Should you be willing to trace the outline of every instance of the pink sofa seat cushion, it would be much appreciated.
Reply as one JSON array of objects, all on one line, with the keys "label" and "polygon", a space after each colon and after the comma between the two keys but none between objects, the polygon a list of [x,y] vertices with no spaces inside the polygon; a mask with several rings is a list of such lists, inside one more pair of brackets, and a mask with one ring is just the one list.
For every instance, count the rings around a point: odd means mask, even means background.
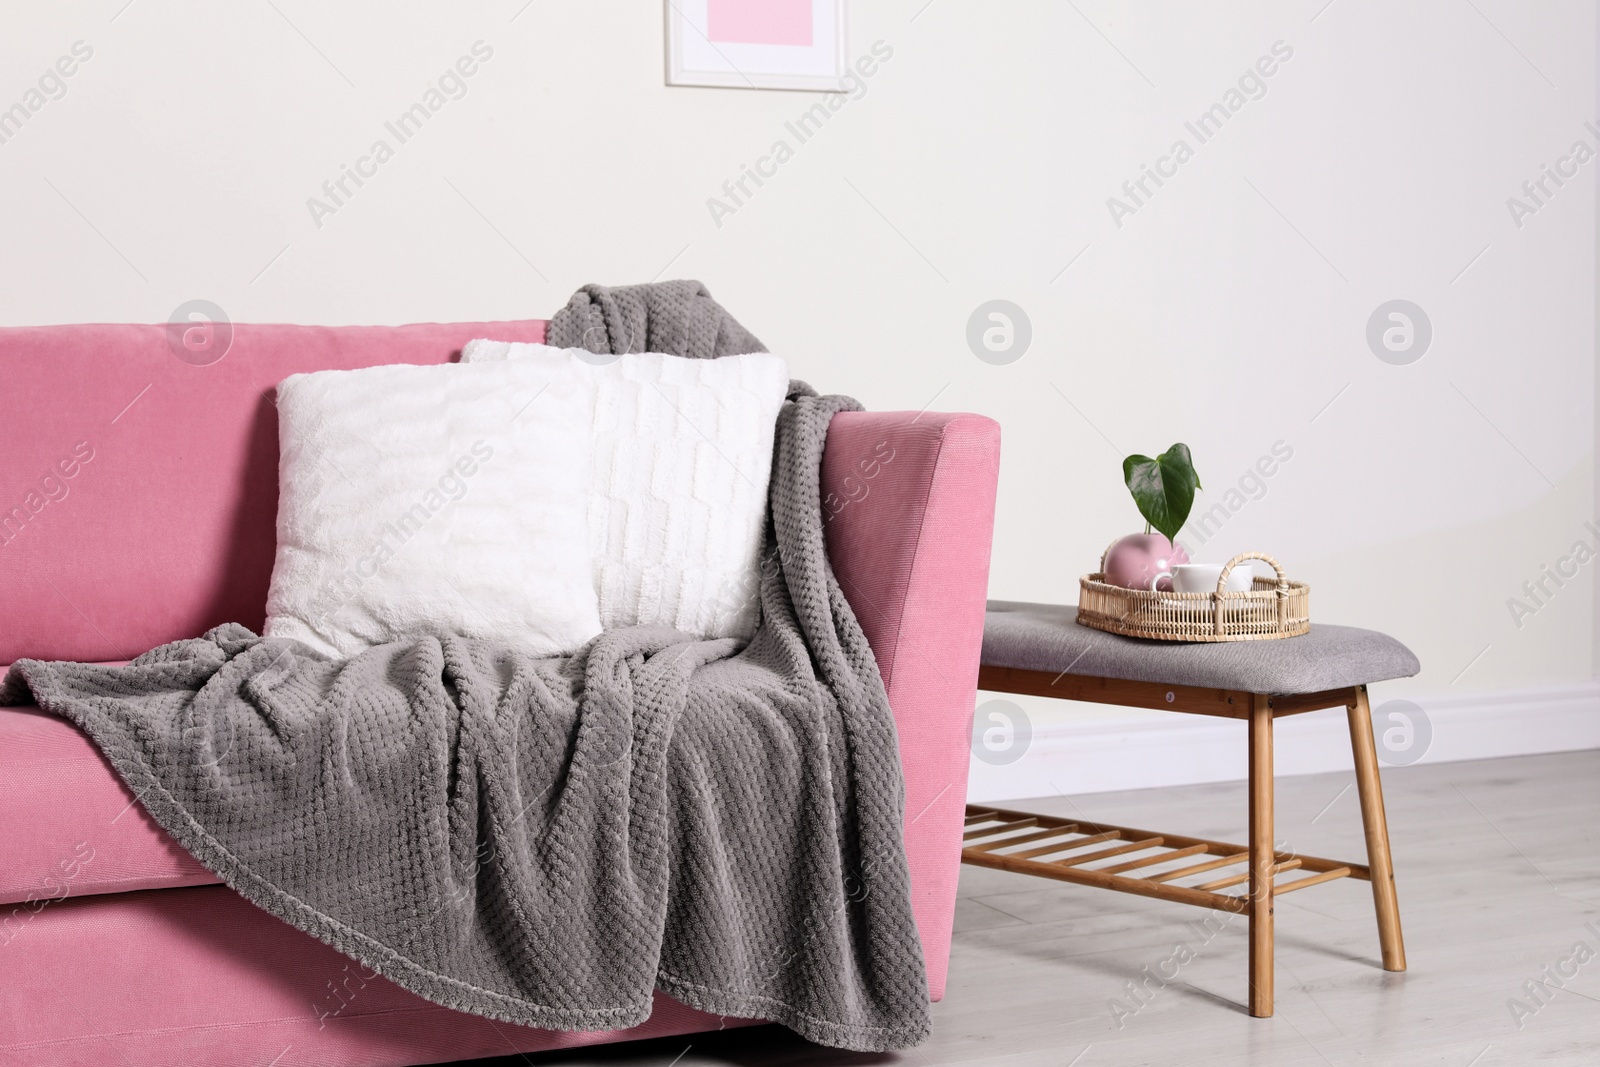
[{"label": "pink sofa seat cushion", "polygon": [[146,812],[92,742],[70,722],[36,708],[0,707],[0,872],[0,942],[7,923],[15,920],[17,908],[68,897],[216,883],[219,879],[174,842]]},{"label": "pink sofa seat cushion", "polygon": [[448,362],[468,340],[482,336],[528,341],[544,339],[543,321],[431,324],[392,327],[328,327],[236,324],[227,354],[209,365],[196,366],[175,356],[165,325],[95,325],[0,329],[0,379],[5,389],[5,457],[0,476],[0,663],[30,657],[91,661],[127,659],[170,640],[194,636],[221,622],[236,621],[260,630],[274,554],[278,464],[277,423],[271,397],[276,383],[292,373],[387,364]]},{"label": "pink sofa seat cushion", "polygon": [[87,1064],[158,1067],[180,1064],[273,1064],[277,1067],[350,1067],[431,1063],[703,1031],[749,1023],[698,1012],[658,993],[652,1018],[629,1031],[559,1032],[516,1026],[449,1010],[426,1002],[222,888],[213,886],[62,901],[45,906],[0,935],[6,980],[0,983],[0,1063],[45,1067]]}]

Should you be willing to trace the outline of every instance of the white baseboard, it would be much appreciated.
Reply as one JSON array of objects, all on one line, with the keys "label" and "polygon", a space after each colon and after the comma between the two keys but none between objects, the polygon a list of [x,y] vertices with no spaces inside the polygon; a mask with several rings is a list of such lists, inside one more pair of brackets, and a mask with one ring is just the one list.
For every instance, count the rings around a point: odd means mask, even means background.
[{"label": "white baseboard", "polygon": [[[1160,712],[1139,712],[1128,715],[1075,722],[1065,717],[1035,724],[1027,752],[1014,763],[999,768],[973,758],[969,781],[969,800],[986,802],[1245,779],[1245,728],[1242,722]],[[1575,685],[1414,699],[1431,723],[1432,740],[1418,764],[1600,748],[1600,680]],[[1344,710],[1331,709],[1282,719],[1275,727],[1275,771],[1280,776],[1353,769]],[[1383,708],[1384,698],[1375,695],[1375,713]]]}]

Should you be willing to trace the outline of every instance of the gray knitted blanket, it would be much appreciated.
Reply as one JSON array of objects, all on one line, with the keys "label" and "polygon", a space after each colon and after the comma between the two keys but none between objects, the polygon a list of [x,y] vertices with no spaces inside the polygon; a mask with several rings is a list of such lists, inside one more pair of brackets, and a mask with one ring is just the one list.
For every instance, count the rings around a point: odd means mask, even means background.
[{"label": "gray knitted blanket", "polygon": [[702,283],[688,279],[613,288],[594,284],[582,286],[548,322],[546,343],[557,347],[585,348],[598,353],[656,352],[698,358],[767,351],[766,347],[714,300]]},{"label": "gray knitted blanket", "polygon": [[895,729],[872,652],[827,562],[821,526],[820,460],[831,415],[857,406],[847,398],[796,395],[779,416],[760,591],[763,621],[747,647],[646,627],[604,633],[571,658],[536,658],[514,647],[456,637],[405,640],[332,662],[289,640],[261,638],[236,623],[150,651],[125,667],[20,660],[0,687],[0,703],[36,703],[84,728],[163,828],[244,897],[428,1000],[477,1015],[549,1029],[598,1030],[636,1026],[650,1016],[653,988],[710,1013],[775,1020],[820,1043],[865,1051],[908,1047],[929,1033],[928,997],[901,836],[903,797]]}]

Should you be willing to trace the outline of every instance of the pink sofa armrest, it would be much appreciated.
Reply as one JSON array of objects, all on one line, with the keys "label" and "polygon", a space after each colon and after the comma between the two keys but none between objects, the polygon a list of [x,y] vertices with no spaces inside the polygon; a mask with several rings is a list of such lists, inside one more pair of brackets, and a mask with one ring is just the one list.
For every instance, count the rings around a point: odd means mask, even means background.
[{"label": "pink sofa armrest", "polygon": [[1000,428],[993,420],[970,414],[843,412],[830,425],[822,471],[825,529],[832,567],[875,652],[896,721],[906,784],[906,840],[916,914],[934,1000],[942,998],[949,958],[969,760],[970,737],[983,628],[998,473]]}]

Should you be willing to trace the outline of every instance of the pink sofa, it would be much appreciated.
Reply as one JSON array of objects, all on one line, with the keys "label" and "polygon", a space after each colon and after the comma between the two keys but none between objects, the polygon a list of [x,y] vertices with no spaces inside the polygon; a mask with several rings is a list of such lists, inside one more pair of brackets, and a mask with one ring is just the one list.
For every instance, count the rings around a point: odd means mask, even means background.
[{"label": "pink sofa", "polygon": [[[738,1026],[661,997],[649,1022],[628,1031],[568,1034],[499,1024],[432,1005],[378,977],[237,897],[161,832],[82,733],[36,708],[0,708],[0,1065],[112,1064],[414,1065]],[[359,328],[237,325],[225,357],[211,364],[172,344],[166,327],[109,325],[0,329],[0,392],[5,410],[0,457],[0,665],[25,656],[114,662],[229,620],[260,629],[273,554],[277,480],[274,383],[294,372],[401,362],[443,362],[475,336],[540,341],[544,323],[522,322]],[[897,722],[907,785],[906,834],[916,911],[934,999],[942,995],[947,969],[998,463],[999,427],[973,415],[860,413],[837,415],[830,430],[824,468],[830,558],[878,657]]]}]

